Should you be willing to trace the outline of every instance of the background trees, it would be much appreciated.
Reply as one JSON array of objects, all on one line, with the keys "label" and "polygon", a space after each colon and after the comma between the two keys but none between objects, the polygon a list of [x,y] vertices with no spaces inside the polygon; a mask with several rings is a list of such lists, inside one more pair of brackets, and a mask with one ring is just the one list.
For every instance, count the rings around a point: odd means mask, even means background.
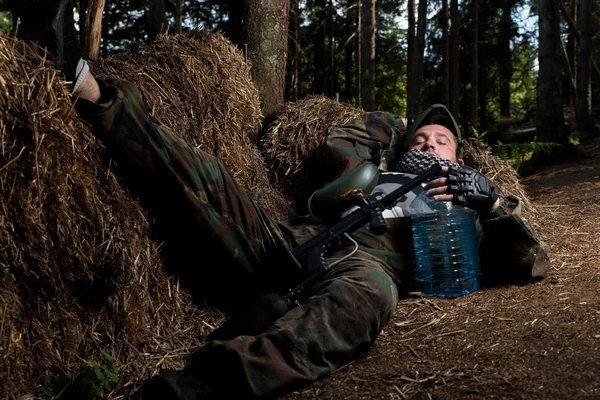
[{"label": "background trees", "polygon": [[[600,48],[597,44],[600,27],[600,9],[592,0],[419,0],[187,0],[112,0],[105,5],[102,23],[100,56],[124,50],[134,43],[152,40],[158,33],[200,28],[221,32],[244,51],[252,65],[255,79],[261,91],[265,116],[287,101],[301,99],[313,94],[324,95],[369,110],[379,109],[403,115],[412,115],[435,101],[447,104],[456,115],[467,135],[480,134],[491,146],[499,141],[530,141],[536,139],[568,145],[574,134],[589,135],[598,132],[594,120],[599,118],[600,72]],[[13,33],[16,25],[9,11],[18,0],[0,0],[0,27]],[[76,14],[80,15],[94,0],[76,0]],[[86,19],[79,18],[83,33],[90,28]]]}]

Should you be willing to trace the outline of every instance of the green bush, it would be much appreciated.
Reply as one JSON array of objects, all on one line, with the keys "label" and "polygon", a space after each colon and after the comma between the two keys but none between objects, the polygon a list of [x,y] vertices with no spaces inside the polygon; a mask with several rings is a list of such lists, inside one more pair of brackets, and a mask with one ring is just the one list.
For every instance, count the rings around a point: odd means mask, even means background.
[{"label": "green bush", "polygon": [[105,351],[101,351],[104,358],[100,363],[94,360],[89,361],[88,365],[81,373],[74,375],[70,372],[54,377],[47,382],[44,389],[46,395],[51,398],[57,397],[63,400],[99,400],[104,398],[107,393],[111,390],[118,381],[118,369],[112,357]]},{"label": "green bush", "polygon": [[526,143],[503,143],[498,140],[495,149],[495,154],[500,158],[504,160],[511,161],[514,163],[514,168],[518,170],[524,161],[528,160],[534,154],[540,152],[549,152],[554,147],[561,146],[557,143],[553,142],[538,142],[534,139],[532,142]]}]

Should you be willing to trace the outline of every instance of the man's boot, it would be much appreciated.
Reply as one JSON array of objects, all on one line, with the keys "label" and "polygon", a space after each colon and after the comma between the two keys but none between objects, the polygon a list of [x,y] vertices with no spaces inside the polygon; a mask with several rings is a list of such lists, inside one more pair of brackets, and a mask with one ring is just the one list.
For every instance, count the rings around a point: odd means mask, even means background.
[{"label": "man's boot", "polygon": [[76,84],[76,78],[81,75],[82,68],[89,68],[84,60],[81,60],[81,51],[77,32],[74,25],[73,12],[73,6],[71,0],[22,0],[15,1],[11,11],[20,21],[16,37],[34,42],[44,49],[52,60],[56,69],[61,71],[64,79],[71,83],[71,90]]}]

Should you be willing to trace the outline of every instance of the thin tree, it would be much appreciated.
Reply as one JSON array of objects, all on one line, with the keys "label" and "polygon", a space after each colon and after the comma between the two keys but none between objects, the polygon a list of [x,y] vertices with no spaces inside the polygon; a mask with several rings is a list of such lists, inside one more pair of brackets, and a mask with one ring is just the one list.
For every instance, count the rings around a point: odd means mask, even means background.
[{"label": "thin tree", "polygon": [[327,92],[330,97],[334,96],[337,78],[335,61],[335,43],[336,43],[334,31],[335,20],[334,19],[335,12],[332,0],[328,0],[327,5],[327,30],[329,49],[328,47],[329,61],[327,69],[329,72],[327,78]]},{"label": "thin tree", "polygon": [[448,0],[442,0],[441,22],[442,36],[442,49],[443,53],[442,58],[442,95],[441,102],[450,108],[450,45],[448,28],[449,16]]},{"label": "thin tree", "polygon": [[298,100],[299,92],[299,72],[300,54],[299,31],[300,27],[299,14],[300,11],[299,6],[299,0],[294,0],[293,10],[291,10],[293,18],[293,32],[291,36],[293,40],[293,51],[292,76],[292,96],[293,100]]},{"label": "thin tree", "polygon": [[375,73],[375,0],[363,0],[362,4],[361,55],[361,78],[362,82],[361,87],[361,99],[362,107],[367,111],[374,111]]},{"label": "thin tree", "polygon": [[326,69],[328,64],[326,41],[327,35],[327,14],[326,16],[327,5],[326,0],[313,0],[308,5],[313,14],[313,20],[311,24],[311,28],[313,44],[312,60],[314,68],[314,77],[312,85],[312,92],[318,94],[325,94],[327,91],[327,73]]},{"label": "thin tree", "polygon": [[79,39],[82,49],[86,49],[87,35],[87,12],[89,4],[89,0],[80,0],[79,3]]},{"label": "thin tree", "polygon": [[568,121],[570,130],[575,130],[577,122],[575,108],[577,103],[576,96],[575,72],[576,70],[576,50],[577,34],[573,31],[576,30],[574,21],[571,21],[571,15],[576,15],[578,0],[570,0],[570,14],[561,1],[559,4],[564,17],[569,23],[570,29],[565,50],[566,52],[570,74],[569,97],[569,106]]},{"label": "thin tree", "polygon": [[284,104],[285,88],[285,78],[288,42],[289,5],[289,0],[276,0],[267,2],[259,0],[246,0],[245,4],[244,31],[245,42],[248,50],[248,57],[252,70],[253,80],[257,86],[263,115],[266,119],[270,119]]},{"label": "thin tree", "polygon": [[85,15],[86,21],[85,25],[87,28],[87,39],[85,43],[83,54],[92,60],[96,60],[99,58],[102,33],[102,17],[105,4],[105,0],[89,0],[87,11]]},{"label": "thin tree", "polygon": [[175,0],[175,13],[174,17],[175,23],[174,25],[175,33],[180,34],[182,31],[182,0]]},{"label": "thin tree", "polygon": [[166,0],[151,0],[149,4],[147,16],[148,26],[148,40],[151,41],[155,39],[160,33],[166,31],[167,26],[166,19]]},{"label": "thin tree", "polygon": [[240,0],[223,0],[227,16],[227,19],[225,23],[226,37],[230,39],[237,47],[244,50],[244,33],[240,26],[243,26],[244,8],[240,4]]},{"label": "thin tree", "polygon": [[353,50],[357,47],[352,45],[352,40],[356,38],[356,32],[355,23],[357,20],[355,13],[356,13],[356,0],[347,0],[346,5],[346,15],[344,27],[345,41],[343,46],[344,48],[344,86],[343,97],[346,102],[350,102],[353,96],[354,65],[355,65],[353,61],[355,52]]},{"label": "thin tree", "polygon": [[361,56],[361,41],[362,21],[361,4],[361,0],[356,0],[356,16],[357,20],[356,25],[356,47],[355,51],[356,57],[356,63],[355,67],[356,73],[356,107],[362,107],[361,96],[362,91],[361,88],[362,81]]},{"label": "thin tree", "polygon": [[451,20],[450,35],[450,111],[457,119],[459,116],[459,98],[460,84],[459,61],[459,53],[458,30],[459,23],[458,6],[458,0],[451,0],[450,5],[450,16]]},{"label": "thin tree", "polygon": [[580,38],[577,65],[577,100],[576,109],[578,130],[582,133],[594,133],[597,129],[594,124],[592,112],[591,72],[592,61],[591,56],[592,34],[592,6],[590,0],[579,0],[579,33]]},{"label": "thin tree", "polygon": [[[418,11],[417,30],[413,40],[411,42],[411,17],[413,22],[412,26],[414,27],[414,0],[409,0],[409,38],[407,84],[407,115],[410,117],[415,116],[420,110],[421,105],[420,103],[421,81],[423,73],[423,61],[425,41],[424,40],[426,27],[427,13],[427,0],[419,0]],[[411,10],[411,2],[412,4],[412,13]]]},{"label": "thin tree", "polygon": [[407,41],[408,44],[407,53],[407,116],[410,118],[416,115],[414,104],[414,94],[416,83],[414,82],[416,59],[417,46],[416,37],[415,1],[416,0],[408,0],[407,5],[408,24]]},{"label": "thin tree", "polygon": [[479,60],[478,56],[479,52],[478,50],[479,42],[479,8],[477,0],[472,0],[472,22],[471,26],[472,30],[471,57],[471,92],[470,115],[471,128],[476,131],[478,130],[478,107],[479,103],[478,92],[479,94],[478,85],[478,80]]},{"label": "thin tree", "polygon": [[[539,46],[538,55],[539,65],[537,95],[536,130],[538,140],[544,142],[556,142],[568,147],[568,142],[564,126],[561,91],[561,59],[559,6],[555,0],[539,0]],[[534,162],[543,163],[550,162],[553,157],[549,157],[542,153],[538,153],[533,158]]]},{"label": "thin tree", "polygon": [[510,42],[513,36],[513,22],[511,14],[512,6],[512,2],[505,2],[502,4],[501,29],[499,40],[499,73],[500,77],[499,88],[500,119],[507,119],[510,117],[511,95],[510,84],[513,71],[511,56]]}]

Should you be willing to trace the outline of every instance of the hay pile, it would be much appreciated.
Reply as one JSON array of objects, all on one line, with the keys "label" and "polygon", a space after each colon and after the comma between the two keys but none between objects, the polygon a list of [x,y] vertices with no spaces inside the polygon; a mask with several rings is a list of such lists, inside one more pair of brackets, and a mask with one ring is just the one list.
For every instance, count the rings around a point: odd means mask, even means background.
[{"label": "hay pile", "polygon": [[210,331],[204,322],[211,323],[218,315],[196,309],[189,299],[163,271],[156,244],[150,239],[145,213],[118,184],[113,174],[101,165],[101,147],[74,114],[67,90],[49,63],[40,57],[38,51],[25,43],[0,34],[0,141],[2,145],[0,155],[0,304],[0,393],[2,398],[17,397],[30,393],[41,394],[47,387],[48,379],[67,372],[75,375],[92,361],[103,362],[103,349],[113,358],[119,369],[118,392],[123,393],[131,390],[158,365],[180,366],[182,359]]},{"label": "hay pile", "polygon": [[348,105],[339,103],[327,97],[318,95],[294,102],[287,103],[274,122],[268,127],[266,135],[261,140],[260,145],[269,167],[271,180],[280,191],[296,202],[294,207],[297,212],[304,212],[303,208],[309,196],[323,185],[323,175],[318,160],[314,160],[315,150],[324,140],[332,128],[345,123],[362,115],[364,111]]},{"label": "hay pile", "polygon": [[152,45],[142,45],[129,52],[111,56],[92,66],[92,72],[101,79],[120,78],[133,81],[138,85],[150,114],[156,122],[170,128],[177,135],[193,145],[216,156],[231,169],[240,184],[275,218],[285,218],[289,213],[289,201],[270,186],[267,168],[256,144],[261,127],[260,103],[257,90],[251,79],[250,69],[241,52],[229,40],[218,34],[199,30],[176,35],[160,35]]},{"label": "hay pile", "polygon": [[472,140],[465,140],[463,144],[464,146],[464,158],[465,164],[474,168],[491,179],[505,195],[511,194],[516,196],[521,199],[522,211],[524,217],[531,221],[538,216],[538,212],[531,203],[523,185],[521,184],[518,172],[507,162],[494,155],[490,154],[489,149]]}]

